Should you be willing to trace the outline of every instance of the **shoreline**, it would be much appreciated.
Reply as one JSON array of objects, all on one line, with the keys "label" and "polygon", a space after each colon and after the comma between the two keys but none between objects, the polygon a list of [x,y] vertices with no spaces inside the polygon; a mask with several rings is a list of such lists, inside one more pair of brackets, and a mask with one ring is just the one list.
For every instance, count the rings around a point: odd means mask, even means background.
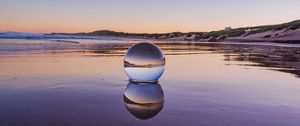
[{"label": "shoreline", "polygon": [[35,40],[41,40],[43,39],[48,40],[52,40],[52,42],[59,42],[74,43],[79,44],[79,42],[77,41],[70,41],[75,39],[82,40],[104,40],[106,39],[100,38],[102,37],[111,38],[106,40],[108,40],[120,40],[124,39],[124,41],[151,41],[158,42],[156,41],[165,42],[187,42],[196,43],[194,42],[201,43],[229,43],[231,42],[244,44],[242,43],[271,43],[290,44],[300,44],[300,40],[262,40],[244,39],[228,39],[212,41],[204,40],[197,41],[193,40],[176,40],[160,39],[156,39],[146,38],[146,39],[131,37],[123,37],[105,36],[100,36],[99,35],[100,39],[92,38],[26,38],[28,37],[21,38],[17,37],[15,38],[9,37],[11,38],[0,38],[1,39],[16,39]]}]

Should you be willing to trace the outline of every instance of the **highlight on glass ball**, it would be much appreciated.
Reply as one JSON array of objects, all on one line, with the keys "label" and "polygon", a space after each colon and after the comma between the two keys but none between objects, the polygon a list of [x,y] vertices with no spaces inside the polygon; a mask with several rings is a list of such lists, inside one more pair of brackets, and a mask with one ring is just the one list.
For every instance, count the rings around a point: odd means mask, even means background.
[{"label": "highlight on glass ball", "polygon": [[165,61],[165,59],[164,55],[159,47],[152,43],[148,42],[141,42],[136,44],[135,44],[130,48],[129,49],[125,56],[124,60],[124,64],[125,70],[130,79],[130,81],[137,82],[157,82],[159,78],[160,78],[164,71]]},{"label": "highlight on glass ball", "polygon": [[139,119],[140,119],[144,120],[149,119],[155,116],[162,110],[164,103],[164,95],[163,91],[161,87],[158,83],[145,84],[141,84],[129,83],[123,95],[124,104],[127,110],[134,116]]}]

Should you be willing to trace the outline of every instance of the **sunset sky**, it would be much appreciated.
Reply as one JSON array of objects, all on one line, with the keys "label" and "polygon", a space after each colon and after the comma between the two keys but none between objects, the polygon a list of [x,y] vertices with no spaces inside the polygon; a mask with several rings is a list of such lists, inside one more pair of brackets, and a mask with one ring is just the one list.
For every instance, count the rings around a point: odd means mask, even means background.
[{"label": "sunset sky", "polygon": [[196,31],[205,31],[218,30],[228,26],[234,27],[251,26],[282,23],[300,19],[300,0],[0,0],[0,32],[8,31],[38,33],[61,32],[88,32],[103,29],[108,29],[118,31],[142,33],[140,32],[155,33],[170,32],[179,31],[183,32]]}]

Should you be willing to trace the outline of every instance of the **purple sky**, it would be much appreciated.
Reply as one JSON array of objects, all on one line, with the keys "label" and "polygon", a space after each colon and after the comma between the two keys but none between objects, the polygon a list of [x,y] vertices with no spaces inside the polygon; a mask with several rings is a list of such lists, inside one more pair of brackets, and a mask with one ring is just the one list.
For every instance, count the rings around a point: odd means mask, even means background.
[{"label": "purple sky", "polygon": [[87,32],[102,29],[106,29],[129,32],[147,32],[151,33],[156,32],[167,32],[180,31],[184,32],[193,31],[205,31],[218,30],[228,26],[235,27],[240,27],[282,23],[298,19],[300,19],[300,0],[0,0],[0,31],[6,31],[29,32],[37,33],[60,32]]}]

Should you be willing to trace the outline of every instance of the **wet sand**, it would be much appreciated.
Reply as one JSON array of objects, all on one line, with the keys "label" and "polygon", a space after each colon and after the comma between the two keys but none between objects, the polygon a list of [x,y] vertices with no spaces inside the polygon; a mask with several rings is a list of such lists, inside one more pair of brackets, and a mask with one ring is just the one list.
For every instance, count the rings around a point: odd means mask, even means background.
[{"label": "wet sand", "polygon": [[[263,126],[267,125],[278,126],[300,126],[300,101],[298,96],[300,95],[299,60],[300,48],[277,45],[259,45],[221,44],[177,42],[160,42],[156,43],[163,49],[166,56],[166,67],[163,75],[159,82],[160,87],[163,92],[164,103],[157,106],[134,107],[135,113],[127,106],[129,102],[124,99],[124,94],[130,84],[123,68],[123,56],[129,46],[136,42],[96,40],[75,40],[81,43],[73,43],[53,42],[46,40],[22,40],[0,39],[0,48],[0,125],[61,126],[71,125],[76,126],[87,125],[91,126],[108,125],[138,125],[142,126],[161,125],[172,125],[176,126],[189,125],[197,126],[201,125],[210,126],[222,125],[227,126],[237,125],[250,126]],[[139,118],[147,116],[143,119]]]}]

